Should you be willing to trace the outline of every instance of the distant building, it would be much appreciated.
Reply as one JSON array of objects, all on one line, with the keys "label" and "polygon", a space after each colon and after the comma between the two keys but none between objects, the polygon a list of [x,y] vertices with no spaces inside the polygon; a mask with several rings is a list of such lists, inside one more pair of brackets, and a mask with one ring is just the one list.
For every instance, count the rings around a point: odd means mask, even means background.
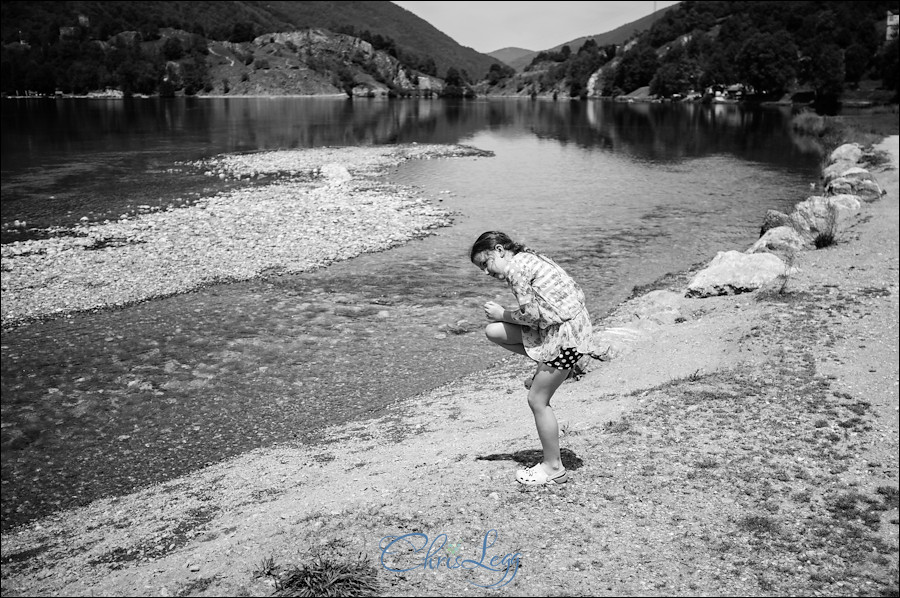
[{"label": "distant building", "polygon": [[900,35],[900,14],[895,14],[889,10],[887,13],[886,41],[891,41],[898,38]]},{"label": "distant building", "polygon": [[76,39],[81,35],[81,31],[90,28],[90,20],[87,16],[79,15],[78,18],[78,26],[65,26],[59,27],[59,36],[60,40],[71,39]]},{"label": "distant building", "polygon": [[79,31],[77,27],[71,26],[66,26],[62,27],[59,27],[59,40],[74,39],[78,37]]}]

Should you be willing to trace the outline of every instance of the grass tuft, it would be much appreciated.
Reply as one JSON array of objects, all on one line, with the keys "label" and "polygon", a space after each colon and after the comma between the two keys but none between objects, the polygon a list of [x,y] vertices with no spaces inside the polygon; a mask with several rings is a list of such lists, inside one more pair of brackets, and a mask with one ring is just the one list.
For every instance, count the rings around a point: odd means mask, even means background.
[{"label": "grass tuft", "polygon": [[621,419],[623,420],[617,422],[615,421],[606,422],[603,427],[604,431],[608,433],[614,434],[618,434],[627,432],[631,429],[631,425],[629,421],[625,418]]},{"label": "grass tuft", "polygon": [[351,560],[340,560],[320,555],[311,563],[301,567],[293,566],[276,579],[276,596],[304,597],[309,596],[375,596],[379,594],[376,569],[361,555]]},{"label": "grass tuft", "polygon": [[768,516],[756,515],[750,515],[741,519],[738,523],[739,528],[757,535],[767,534],[771,535],[775,535],[779,533],[780,529],[777,521]]},{"label": "grass tuft", "polygon": [[817,234],[813,241],[814,245],[817,249],[821,249],[829,247],[835,245],[836,241],[835,235],[832,229],[827,231],[824,231]]},{"label": "grass tuft", "polygon": [[262,559],[253,572],[253,577],[265,577],[274,575],[277,568],[275,562],[274,557],[270,556]]},{"label": "grass tuft", "polygon": [[876,492],[883,497],[884,505],[885,510],[892,509],[897,509],[900,505],[900,493],[896,487],[882,486],[877,488]]}]

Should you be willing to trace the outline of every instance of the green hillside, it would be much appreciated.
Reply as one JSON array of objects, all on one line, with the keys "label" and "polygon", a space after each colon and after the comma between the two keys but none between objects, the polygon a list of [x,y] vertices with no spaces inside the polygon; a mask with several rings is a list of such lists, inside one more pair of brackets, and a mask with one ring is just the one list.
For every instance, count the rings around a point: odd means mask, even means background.
[{"label": "green hillside", "polygon": [[[600,47],[612,45],[622,45],[639,34],[646,31],[658,20],[679,5],[675,5],[660,10],[627,24],[606,32],[578,38],[545,50],[549,52],[557,52],[567,45],[573,52],[577,52],[586,41],[592,40]],[[536,51],[534,52],[522,53],[508,61],[503,61],[520,73],[540,53]]]},{"label": "green hillside", "polygon": [[[895,0],[859,2],[825,1],[684,1],[669,9],[638,36],[631,36],[627,43],[598,43],[612,38],[598,35],[554,50],[539,52],[523,71],[511,76],[496,77],[476,90],[483,95],[549,96],[554,98],[633,97],[638,90],[646,98],[663,99],[701,98],[719,101],[806,101],[831,111],[846,97],[852,97],[860,89],[870,90],[866,95],[879,103],[897,102],[898,76],[898,37],[895,25],[889,27],[890,15],[900,14],[900,2]],[[625,29],[637,29],[632,23]]]},{"label": "green hillside", "polygon": [[369,31],[394,40],[398,49],[418,56],[432,58],[437,66],[436,75],[443,78],[450,67],[466,72],[471,80],[478,80],[484,77],[495,60],[470,48],[461,46],[427,22],[389,1],[331,1],[295,1],[249,2],[243,4],[265,6],[271,16],[292,24],[295,28],[318,27],[345,32],[352,32],[345,28],[350,27],[354,32]]},{"label": "green hillside", "polygon": [[61,29],[71,29],[69,42],[95,40],[103,42],[124,31],[138,31],[143,41],[158,39],[160,30],[168,28],[182,30],[212,41],[248,42],[258,35],[310,28],[322,28],[358,36],[381,46],[410,66],[419,70],[430,64],[430,74],[443,78],[451,67],[467,74],[470,80],[482,79],[496,60],[460,45],[422,19],[388,1],[219,1],[25,1],[3,1],[0,7],[0,37],[4,46],[24,41],[30,48],[45,48],[37,62],[47,58],[47,52],[60,45]]}]

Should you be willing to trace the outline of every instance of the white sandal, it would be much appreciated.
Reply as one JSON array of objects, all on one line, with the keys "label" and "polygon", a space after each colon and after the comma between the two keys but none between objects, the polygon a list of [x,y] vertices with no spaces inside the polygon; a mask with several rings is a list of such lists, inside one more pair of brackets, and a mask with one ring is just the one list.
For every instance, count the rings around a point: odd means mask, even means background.
[{"label": "white sandal", "polygon": [[568,482],[568,473],[565,468],[552,476],[546,473],[543,467],[539,463],[528,469],[517,470],[516,481],[525,485],[560,485]]}]

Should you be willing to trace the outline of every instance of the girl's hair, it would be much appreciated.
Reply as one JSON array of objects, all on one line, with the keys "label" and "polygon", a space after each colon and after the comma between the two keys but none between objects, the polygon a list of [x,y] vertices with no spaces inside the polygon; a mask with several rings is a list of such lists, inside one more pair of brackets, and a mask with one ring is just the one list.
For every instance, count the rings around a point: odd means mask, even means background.
[{"label": "girl's hair", "polygon": [[505,233],[498,231],[489,231],[481,234],[472,246],[470,254],[470,259],[473,263],[476,255],[484,251],[488,251],[494,249],[498,245],[512,252],[514,255],[520,252],[524,252],[535,253],[531,249],[520,243],[515,242]]}]

